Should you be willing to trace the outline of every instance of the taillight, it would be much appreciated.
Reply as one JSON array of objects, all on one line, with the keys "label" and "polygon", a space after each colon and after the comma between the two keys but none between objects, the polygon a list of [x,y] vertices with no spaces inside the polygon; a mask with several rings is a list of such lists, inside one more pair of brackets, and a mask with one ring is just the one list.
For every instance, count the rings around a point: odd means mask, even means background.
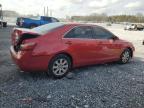
[{"label": "taillight", "polygon": [[24,21],[21,17],[20,22],[22,22],[23,24]]},{"label": "taillight", "polygon": [[22,26],[24,22],[24,20],[22,19],[20,19],[20,26]]},{"label": "taillight", "polygon": [[15,42],[17,43],[20,37],[18,33],[16,31],[15,33]]},{"label": "taillight", "polygon": [[36,45],[37,44],[33,42],[31,43],[25,43],[20,45],[20,50],[32,50]]},{"label": "taillight", "polygon": [[22,34],[22,31],[14,29],[13,33],[12,34],[12,44],[15,45],[16,45],[19,39],[21,34]]}]

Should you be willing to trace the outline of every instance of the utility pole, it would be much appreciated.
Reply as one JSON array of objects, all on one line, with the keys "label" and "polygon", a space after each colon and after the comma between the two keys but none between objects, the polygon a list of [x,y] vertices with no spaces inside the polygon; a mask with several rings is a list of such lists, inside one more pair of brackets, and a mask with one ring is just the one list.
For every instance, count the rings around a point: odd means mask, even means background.
[{"label": "utility pole", "polygon": [[2,9],[2,5],[0,3],[0,19],[3,20],[3,14]]},{"label": "utility pole", "polygon": [[50,10],[50,15],[52,18],[52,10]]},{"label": "utility pole", "polygon": [[51,16],[52,18],[53,11],[51,9],[50,10],[48,6],[44,6],[44,16]]},{"label": "utility pole", "polygon": [[49,16],[49,10],[48,6],[45,6],[44,9],[44,16]]},{"label": "utility pole", "polygon": [[49,16],[49,10],[47,5],[47,16]]},{"label": "utility pole", "polygon": [[45,15],[45,6],[44,8],[44,17]]}]

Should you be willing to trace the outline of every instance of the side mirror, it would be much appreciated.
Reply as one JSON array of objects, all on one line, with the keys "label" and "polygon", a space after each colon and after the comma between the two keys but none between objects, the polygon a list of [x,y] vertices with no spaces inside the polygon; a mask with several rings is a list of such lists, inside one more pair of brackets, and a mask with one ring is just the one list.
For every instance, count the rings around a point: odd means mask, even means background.
[{"label": "side mirror", "polygon": [[142,44],[144,45],[144,39]]},{"label": "side mirror", "polygon": [[114,36],[110,39],[117,40],[118,40],[120,39],[116,36]]}]

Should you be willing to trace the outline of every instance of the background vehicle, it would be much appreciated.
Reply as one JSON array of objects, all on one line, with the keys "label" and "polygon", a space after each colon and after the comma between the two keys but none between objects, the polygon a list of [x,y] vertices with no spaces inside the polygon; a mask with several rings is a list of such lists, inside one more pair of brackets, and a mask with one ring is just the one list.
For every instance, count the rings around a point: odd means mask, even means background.
[{"label": "background vehicle", "polygon": [[143,30],[144,30],[144,26],[141,24],[137,24],[136,27],[136,29],[140,31]]},{"label": "background vehicle", "polygon": [[0,3],[0,27],[7,27],[7,22],[3,20],[3,16],[2,5]]},{"label": "background vehicle", "polygon": [[130,24],[126,25],[127,26],[123,29],[126,30],[140,30],[138,31],[144,30],[144,26],[141,24]]},{"label": "background vehicle", "polygon": [[53,17],[42,16],[39,18],[27,18],[21,17],[17,18],[17,20],[16,25],[20,27],[28,28],[32,28],[42,25],[55,22],[59,22],[59,20]]},{"label": "background vehicle", "polygon": [[112,24],[111,23],[107,23],[106,26],[112,26]]},{"label": "background vehicle", "polygon": [[124,30],[136,30],[136,24],[129,24],[125,26]]},{"label": "background vehicle", "polygon": [[66,75],[72,67],[73,68],[88,65],[117,61],[124,64],[128,62],[133,56],[134,46],[130,43],[122,40],[117,37],[113,34],[107,30],[99,26],[94,25],[80,24],[75,24],[55,23],[50,23],[52,24],[48,24],[32,29],[22,29],[18,28],[14,30],[12,34],[12,38],[11,55],[13,59],[20,68],[24,71],[46,71],[50,73],[53,77],[60,78]]}]

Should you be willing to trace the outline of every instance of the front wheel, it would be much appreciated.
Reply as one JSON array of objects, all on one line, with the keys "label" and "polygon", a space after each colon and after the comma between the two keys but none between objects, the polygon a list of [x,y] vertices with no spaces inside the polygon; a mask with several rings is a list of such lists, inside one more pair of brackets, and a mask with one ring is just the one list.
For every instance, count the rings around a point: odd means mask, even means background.
[{"label": "front wheel", "polygon": [[55,78],[61,78],[67,75],[71,68],[71,61],[69,57],[63,54],[59,54],[61,55],[58,55],[51,60],[48,67],[48,71],[50,74],[51,75]]},{"label": "front wheel", "polygon": [[121,55],[120,58],[120,62],[121,64],[125,64],[129,62],[131,58],[132,57],[131,52],[129,49],[125,49]]}]

